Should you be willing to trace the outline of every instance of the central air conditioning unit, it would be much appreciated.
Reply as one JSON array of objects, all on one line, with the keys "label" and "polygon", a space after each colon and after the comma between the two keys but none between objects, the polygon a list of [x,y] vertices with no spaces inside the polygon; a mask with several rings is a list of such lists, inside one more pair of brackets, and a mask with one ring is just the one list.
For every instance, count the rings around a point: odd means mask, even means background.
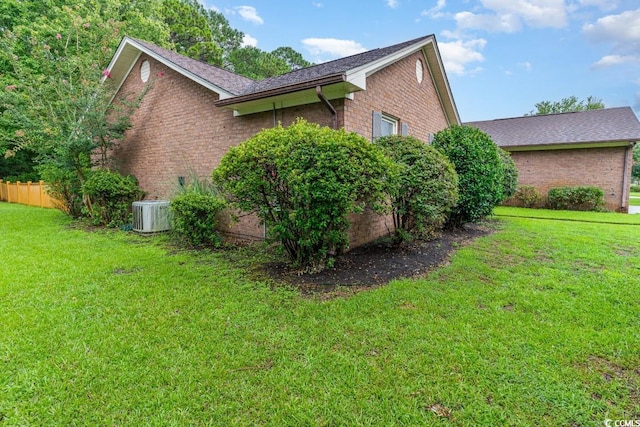
[{"label": "central air conditioning unit", "polygon": [[154,201],[137,201],[132,203],[133,219],[133,230],[137,232],[146,233],[152,233],[166,231],[171,228],[170,221],[170,202],[163,200],[156,200]]}]

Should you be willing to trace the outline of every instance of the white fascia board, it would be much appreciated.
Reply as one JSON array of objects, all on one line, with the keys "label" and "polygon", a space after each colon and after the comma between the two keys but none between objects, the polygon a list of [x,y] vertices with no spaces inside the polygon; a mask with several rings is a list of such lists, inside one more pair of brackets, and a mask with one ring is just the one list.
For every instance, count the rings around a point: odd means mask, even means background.
[{"label": "white fascia board", "polygon": [[348,82],[357,86],[363,90],[366,90],[366,78],[378,71],[420,50],[426,45],[433,42],[433,37],[430,37],[423,40],[394,53],[359,67],[350,70],[346,72],[347,82]]},{"label": "white fascia board", "polygon": [[[129,38],[125,37],[122,47],[128,44],[136,48],[142,53],[144,53],[161,63],[180,74],[216,93],[219,95],[220,99],[226,99],[235,96],[235,95],[208,81],[203,79],[168,60],[160,55],[157,54]],[[139,54],[131,64],[128,72],[123,79],[124,81],[135,64],[140,55]],[[119,48],[112,62],[117,59],[120,52]]]}]

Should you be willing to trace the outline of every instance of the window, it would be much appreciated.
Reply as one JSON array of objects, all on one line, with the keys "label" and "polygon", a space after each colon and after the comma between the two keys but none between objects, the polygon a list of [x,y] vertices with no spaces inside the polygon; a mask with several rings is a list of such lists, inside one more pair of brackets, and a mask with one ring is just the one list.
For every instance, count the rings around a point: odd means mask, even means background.
[{"label": "window", "polygon": [[145,60],[141,63],[140,70],[140,76],[142,81],[146,83],[148,80],[150,73],[150,66],[149,61]]},{"label": "window", "polygon": [[[398,135],[399,125],[400,123],[398,119],[394,117],[377,111],[373,111],[372,133],[372,137],[374,140],[379,137],[383,136],[394,135]],[[402,135],[408,135],[408,126],[405,122],[402,125]]]},{"label": "window", "polygon": [[398,132],[398,120],[384,114],[381,114],[381,131],[380,136],[396,135]]}]

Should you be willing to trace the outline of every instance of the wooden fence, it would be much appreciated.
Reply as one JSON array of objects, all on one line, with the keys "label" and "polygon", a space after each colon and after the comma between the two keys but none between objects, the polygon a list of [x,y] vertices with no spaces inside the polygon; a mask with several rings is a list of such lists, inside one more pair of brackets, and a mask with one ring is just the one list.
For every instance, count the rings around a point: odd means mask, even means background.
[{"label": "wooden fence", "polygon": [[25,183],[18,181],[14,183],[7,181],[5,182],[0,179],[0,201],[15,203],[46,208],[56,208],[56,201],[47,194],[46,189],[46,184],[42,181],[34,183],[30,181]]}]

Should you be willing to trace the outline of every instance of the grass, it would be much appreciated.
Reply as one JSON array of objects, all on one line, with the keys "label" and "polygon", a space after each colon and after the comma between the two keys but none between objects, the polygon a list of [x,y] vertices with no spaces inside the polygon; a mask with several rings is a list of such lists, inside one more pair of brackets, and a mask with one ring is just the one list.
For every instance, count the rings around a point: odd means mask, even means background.
[{"label": "grass", "polygon": [[609,212],[598,213],[577,211],[559,210],[533,209],[499,206],[494,209],[494,214],[498,217],[516,217],[538,219],[552,219],[564,221],[585,222],[589,222],[606,224],[631,225],[640,225],[640,215]]},{"label": "grass", "polygon": [[640,193],[636,192],[631,192],[630,195],[630,199],[629,204],[633,206],[640,206]]},{"label": "grass", "polygon": [[0,214],[0,426],[31,425],[239,425],[295,426],[378,425],[601,425],[605,419],[640,419],[640,252],[640,226],[610,223],[609,214],[588,214],[583,222],[525,218],[500,208],[499,231],[460,249],[449,264],[420,279],[402,280],[346,298],[327,300],[307,298],[247,271],[260,260],[259,251],[188,252],[171,250],[163,237],[144,238],[120,232],[88,232],[74,229],[60,212],[1,203]]}]

